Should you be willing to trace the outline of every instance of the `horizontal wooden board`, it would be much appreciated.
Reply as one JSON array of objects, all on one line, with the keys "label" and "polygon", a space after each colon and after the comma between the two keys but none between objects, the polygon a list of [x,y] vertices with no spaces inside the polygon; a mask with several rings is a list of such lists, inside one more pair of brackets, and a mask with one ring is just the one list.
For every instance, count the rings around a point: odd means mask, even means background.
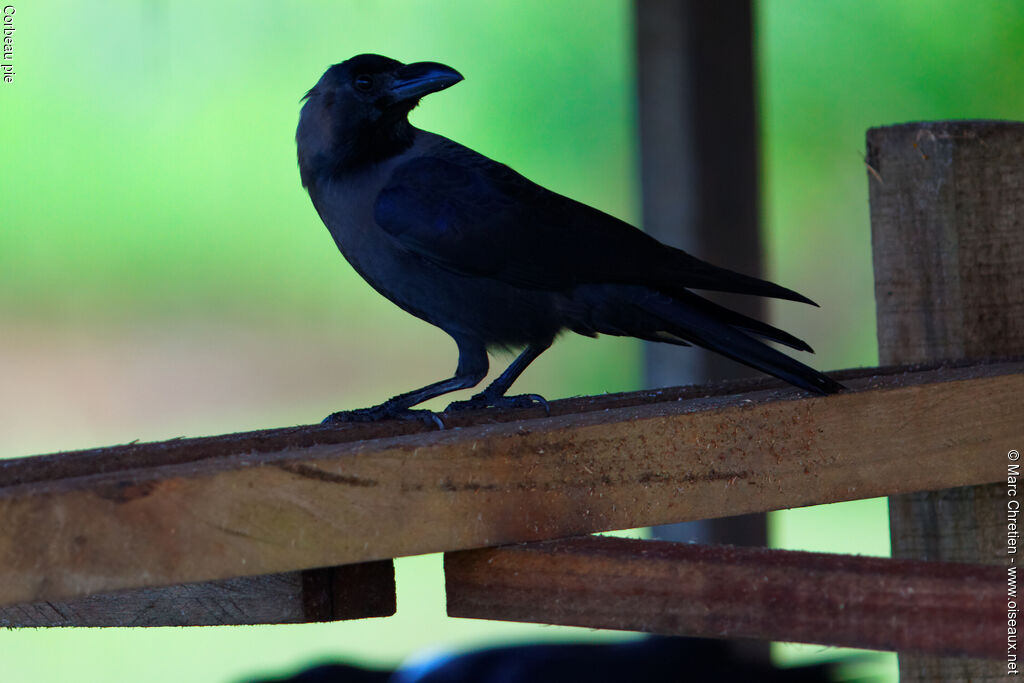
[{"label": "horizontal wooden board", "polygon": [[1006,450],[1018,446],[1024,415],[1022,362],[1012,362],[910,372],[900,369],[848,380],[851,392],[819,398],[786,387],[671,401],[672,392],[650,392],[553,404],[553,416],[493,424],[489,411],[449,421],[463,428],[385,436],[388,430],[418,430],[420,424],[396,423],[336,428],[311,427],[62,454],[0,463],[0,604],[64,599],[108,591],[233,578],[620,529],[1003,480]]},{"label": "horizontal wooden board", "polygon": [[712,546],[604,537],[585,537],[445,554],[446,590],[449,616],[641,631],[669,635],[760,639],[968,657],[1005,658],[1006,570],[1000,567],[720,546]]},{"label": "horizontal wooden board", "polygon": [[85,596],[67,601],[45,601],[0,607],[0,626],[5,627],[130,627],[307,623],[390,616],[397,610],[393,562],[380,561],[278,574],[227,579],[219,581],[136,589]]}]

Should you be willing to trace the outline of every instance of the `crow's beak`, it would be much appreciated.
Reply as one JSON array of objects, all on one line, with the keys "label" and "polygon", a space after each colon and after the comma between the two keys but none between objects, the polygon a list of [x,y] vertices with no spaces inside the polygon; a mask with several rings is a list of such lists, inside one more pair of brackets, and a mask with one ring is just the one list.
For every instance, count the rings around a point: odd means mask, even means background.
[{"label": "crow's beak", "polygon": [[442,90],[463,80],[463,75],[448,66],[433,62],[418,62],[401,66],[396,73],[390,89],[396,102],[405,102],[418,99],[428,94]]}]

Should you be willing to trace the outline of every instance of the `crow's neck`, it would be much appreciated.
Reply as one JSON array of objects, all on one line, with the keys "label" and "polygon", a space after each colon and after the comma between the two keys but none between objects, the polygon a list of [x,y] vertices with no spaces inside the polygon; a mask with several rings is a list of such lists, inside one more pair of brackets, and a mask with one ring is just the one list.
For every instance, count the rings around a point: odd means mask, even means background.
[{"label": "crow's neck", "polygon": [[308,188],[321,181],[366,170],[404,152],[414,143],[415,129],[404,117],[398,121],[390,122],[386,125],[368,125],[353,129],[336,131],[333,144],[324,149],[310,150],[299,149],[299,166],[303,185]]}]

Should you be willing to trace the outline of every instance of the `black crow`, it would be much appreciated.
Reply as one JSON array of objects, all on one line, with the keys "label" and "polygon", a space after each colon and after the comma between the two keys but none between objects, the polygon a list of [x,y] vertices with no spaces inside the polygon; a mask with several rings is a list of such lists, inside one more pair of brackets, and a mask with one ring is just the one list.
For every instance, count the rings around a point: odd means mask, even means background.
[{"label": "black crow", "polygon": [[539,186],[509,168],[447,138],[413,127],[407,117],[422,97],[463,80],[451,67],[431,62],[406,63],[367,53],[330,67],[306,96],[296,135],[301,180],[342,254],[368,283],[402,309],[446,331],[459,347],[458,365],[454,377],[394,397],[377,406],[332,414],[326,421],[372,420],[425,414],[410,408],[433,397],[477,385],[488,372],[488,348],[523,349],[509,367],[482,392],[451,407],[547,405],[539,395],[505,396],[515,378],[566,329],[584,335],[612,334],[686,346],[694,343],[820,395],[840,391],[841,384],[759,341],[764,338],[802,351],[812,351],[806,343],[781,330],[700,297],[691,290],[734,292],[812,303],[808,298],[778,285],[717,267],[658,241],[619,219]]}]

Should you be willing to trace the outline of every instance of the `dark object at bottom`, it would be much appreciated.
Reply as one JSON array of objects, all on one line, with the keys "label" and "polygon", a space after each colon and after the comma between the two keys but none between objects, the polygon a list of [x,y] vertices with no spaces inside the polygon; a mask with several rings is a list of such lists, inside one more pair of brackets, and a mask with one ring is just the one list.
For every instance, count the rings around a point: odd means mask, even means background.
[{"label": "dark object at bottom", "polygon": [[368,670],[341,664],[322,665],[302,672],[292,678],[266,679],[251,683],[355,683],[365,681],[400,683],[561,683],[567,681],[586,681],[590,683],[616,683],[624,681],[707,683],[725,681],[736,683],[824,683],[835,680],[836,665],[832,663],[790,668],[777,668],[770,664],[745,658],[727,641],[687,638],[651,637],[634,641],[614,644],[584,644],[534,645],[492,648],[435,660],[416,667],[403,668],[393,672]]}]

